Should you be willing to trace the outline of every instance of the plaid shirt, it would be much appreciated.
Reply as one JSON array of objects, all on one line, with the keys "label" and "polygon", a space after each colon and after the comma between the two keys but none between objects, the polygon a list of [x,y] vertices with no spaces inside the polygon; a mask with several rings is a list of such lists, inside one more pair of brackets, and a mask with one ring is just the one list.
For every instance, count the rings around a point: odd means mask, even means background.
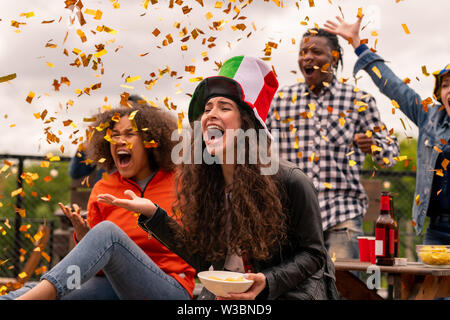
[{"label": "plaid shirt", "polygon": [[312,180],[318,191],[319,205],[321,209],[323,231],[338,224],[364,214],[368,206],[368,199],[364,189],[360,182],[360,173],[366,154],[361,151],[354,142],[354,134],[359,133],[372,134],[376,144],[381,149],[375,150],[373,156],[377,162],[386,166],[392,166],[394,162],[393,158],[398,156],[399,150],[398,142],[394,136],[390,137],[380,118],[374,98],[370,95],[350,85],[341,83],[335,77],[330,85],[323,88],[318,97],[313,94],[305,83],[296,84],[282,88],[274,98],[266,122],[268,130],[279,129],[279,149],[280,157],[297,164]]}]

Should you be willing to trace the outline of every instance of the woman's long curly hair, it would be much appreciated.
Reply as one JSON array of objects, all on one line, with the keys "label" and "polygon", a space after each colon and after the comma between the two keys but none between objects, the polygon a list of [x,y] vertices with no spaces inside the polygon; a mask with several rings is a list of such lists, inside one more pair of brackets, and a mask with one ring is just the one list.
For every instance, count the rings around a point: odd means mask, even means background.
[{"label": "woman's long curly hair", "polygon": [[[228,253],[242,254],[244,251],[249,257],[262,260],[270,258],[275,248],[285,241],[287,226],[286,215],[283,211],[281,198],[283,192],[276,176],[260,175],[262,165],[259,158],[256,164],[235,164],[233,184],[230,188],[225,188],[225,182],[220,164],[182,164],[176,180],[177,190],[179,190],[174,208],[182,213],[182,228],[178,235],[191,253],[204,255],[208,261],[219,261],[225,259]],[[240,107],[242,124],[241,128],[245,130],[256,127],[254,116],[250,115],[246,110]],[[225,192],[231,191],[230,209],[225,207]],[[191,159],[193,159],[195,136],[191,141]],[[247,159],[249,147],[247,140],[246,145]],[[204,151],[205,145],[203,140],[202,145]]]},{"label": "woman's long curly hair", "polygon": [[[174,170],[175,166],[171,159],[171,152],[177,141],[171,141],[171,135],[173,131],[177,129],[177,123],[175,117],[170,113],[144,103],[129,100],[128,103],[130,107],[122,106],[96,115],[96,121],[91,129],[86,149],[88,158],[92,160],[106,170],[111,171],[116,168],[113,158],[110,151],[110,144],[105,137],[107,138],[116,123],[118,116],[123,117],[128,116],[135,111],[137,111],[134,118],[138,131],[146,148],[150,166],[153,171],[159,169],[170,172]],[[152,145],[152,139],[156,143]],[[100,163],[100,159],[105,159]]]}]

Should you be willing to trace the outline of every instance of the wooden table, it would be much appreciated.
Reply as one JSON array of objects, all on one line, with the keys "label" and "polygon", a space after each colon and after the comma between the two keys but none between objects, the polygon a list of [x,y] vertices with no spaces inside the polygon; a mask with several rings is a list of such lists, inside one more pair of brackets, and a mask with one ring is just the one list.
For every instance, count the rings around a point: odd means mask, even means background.
[{"label": "wooden table", "polygon": [[336,284],[342,296],[348,299],[366,300],[379,299],[384,299],[376,293],[376,290],[370,290],[367,285],[352,273],[349,271],[354,271],[367,272],[369,267],[379,267],[380,273],[387,273],[388,281],[388,299],[417,300],[428,300],[440,297],[450,297],[450,268],[431,268],[420,263],[414,262],[410,262],[405,266],[376,266],[367,262],[361,262],[358,260],[337,259],[334,263],[336,272]]}]

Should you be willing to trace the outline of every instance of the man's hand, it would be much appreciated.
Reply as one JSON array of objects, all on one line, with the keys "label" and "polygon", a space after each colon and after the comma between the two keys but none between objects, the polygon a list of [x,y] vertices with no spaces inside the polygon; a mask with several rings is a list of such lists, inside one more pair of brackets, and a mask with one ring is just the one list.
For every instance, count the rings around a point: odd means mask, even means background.
[{"label": "man's hand", "polygon": [[372,154],[372,145],[376,145],[375,140],[374,141],[373,137],[369,137],[364,133],[356,133],[354,137],[355,142],[356,142],[359,149],[365,153]]},{"label": "man's hand", "polygon": [[346,23],[343,19],[338,16],[335,18],[338,20],[339,24],[329,20],[328,19],[324,25],[324,30],[331,33],[338,35],[350,42],[352,46],[356,49],[360,44],[360,40],[359,31],[361,23],[363,16],[359,17],[354,24],[350,24]]},{"label": "man's hand", "polygon": [[73,204],[73,209],[75,210],[74,213],[70,207],[71,206],[65,206],[61,203],[58,203],[58,204],[65,215],[71,222],[74,228],[75,236],[77,240],[78,241],[82,241],[81,240],[90,229],[89,225],[86,219],[84,219],[81,215],[81,211],[80,207],[76,204]]}]

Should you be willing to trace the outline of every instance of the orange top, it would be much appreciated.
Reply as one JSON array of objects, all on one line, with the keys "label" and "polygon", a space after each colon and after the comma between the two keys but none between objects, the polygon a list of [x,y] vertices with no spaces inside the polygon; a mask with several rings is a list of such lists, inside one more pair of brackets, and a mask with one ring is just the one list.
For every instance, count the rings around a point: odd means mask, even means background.
[{"label": "orange top", "polygon": [[102,179],[95,184],[91,193],[88,204],[88,215],[87,219],[91,228],[100,222],[106,220],[113,222],[123,230],[164,272],[174,278],[188,291],[192,299],[192,292],[195,286],[195,270],[177,255],[170,251],[163,245],[153,237],[149,239],[149,235],[137,225],[138,215],[120,207],[97,202],[97,194],[109,193],[119,198],[124,198],[124,191],[131,190],[139,196],[147,198],[151,200],[165,210],[168,214],[172,213],[172,205],[176,198],[174,184],[175,173],[159,170],[156,174],[147,184],[144,190],[135,182],[131,180],[123,178],[117,171],[106,178]]}]

